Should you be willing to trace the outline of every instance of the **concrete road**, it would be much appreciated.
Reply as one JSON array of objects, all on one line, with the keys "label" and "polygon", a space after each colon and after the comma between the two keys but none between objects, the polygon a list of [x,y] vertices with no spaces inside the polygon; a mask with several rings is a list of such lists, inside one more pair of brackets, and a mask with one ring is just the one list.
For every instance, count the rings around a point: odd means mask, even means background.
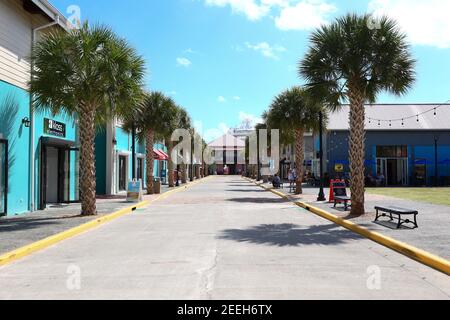
[{"label": "concrete road", "polygon": [[7,299],[390,299],[450,299],[450,282],[449,277],[330,223],[246,182],[238,177],[213,177],[207,181],[134,213],[30,256],[0,269],[0,299]]}]

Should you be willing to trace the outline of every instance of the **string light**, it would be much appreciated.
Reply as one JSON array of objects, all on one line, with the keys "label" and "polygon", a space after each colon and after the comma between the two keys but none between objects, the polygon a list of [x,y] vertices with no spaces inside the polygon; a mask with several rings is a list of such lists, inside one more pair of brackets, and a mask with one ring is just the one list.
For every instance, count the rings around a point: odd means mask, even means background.
[{"label": "string light", "polygon": [[400,122],[400,120],[403,127],[405,124],[405,120],[416,118],[416,122],[420,122],[420,116],[433,112],[433,113],[436,118],[437,114],[439,108],[446,106],[449,106],[450,102],[450,99],[443,104],[433,107],[433,108],[423,112],[413,115],[406,117],[395,119],[384,119],[368,118],[369,124],[370,122],[371,125],[372,121],[376,121],[378,124],[378,126],[381,126],[381,123],[389,123],[390,128],[391,127],[393,122]]}]

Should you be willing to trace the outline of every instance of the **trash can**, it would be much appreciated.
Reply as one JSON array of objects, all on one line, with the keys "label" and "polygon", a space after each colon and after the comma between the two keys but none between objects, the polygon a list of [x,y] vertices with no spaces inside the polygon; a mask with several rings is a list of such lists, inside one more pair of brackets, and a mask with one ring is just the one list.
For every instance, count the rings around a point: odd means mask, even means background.
[{"label": "trash can", "polygon": [[161,182],[160,178],[154,178],[153,185],[154,189],[154,193],[156,194],[160,194],[161,192]]}]

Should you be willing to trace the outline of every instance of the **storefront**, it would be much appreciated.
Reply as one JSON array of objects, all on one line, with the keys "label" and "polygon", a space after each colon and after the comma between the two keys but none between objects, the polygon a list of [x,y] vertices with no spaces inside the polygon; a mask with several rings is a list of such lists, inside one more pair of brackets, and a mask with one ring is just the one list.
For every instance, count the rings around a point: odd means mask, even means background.
[{"label": "storefront", "polygon": [[[37,130],[42,133],[38,141],[38,155],[37,159],[38,163],[38,167],[36,171],[38,177],[37,181],[38,209],[43,210],[52,205],[65,204],[79,201],[79,148],[75,138],[76,134],[76,125],[74,121],[69,118],[60,116],[55,119],[44,116],[38,120]],[[72,125],[68,124],[72,121]]]},{"label": "storefront", "polygon": [[40,186],[39,195],[40,193],[39,210],[45,209],[48,204],[55,204],[70,203],[78,200],[77,197],[71,197],[72,192],[71,188],[73,185],[71,179],[71,171],[79,169],[72,166],[73,160],[78,158],[78,149],[74,143],[54,138],[41,137],[40,180]]}]

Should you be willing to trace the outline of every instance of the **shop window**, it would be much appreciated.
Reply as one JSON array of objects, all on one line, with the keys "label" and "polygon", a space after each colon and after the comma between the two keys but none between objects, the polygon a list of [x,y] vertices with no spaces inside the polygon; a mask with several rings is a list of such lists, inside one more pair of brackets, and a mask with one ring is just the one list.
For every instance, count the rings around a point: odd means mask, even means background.
[{"label": "shop window", "polygon": [[377,146],[377,158],[407,158],[408,156],[407,146]]}]

